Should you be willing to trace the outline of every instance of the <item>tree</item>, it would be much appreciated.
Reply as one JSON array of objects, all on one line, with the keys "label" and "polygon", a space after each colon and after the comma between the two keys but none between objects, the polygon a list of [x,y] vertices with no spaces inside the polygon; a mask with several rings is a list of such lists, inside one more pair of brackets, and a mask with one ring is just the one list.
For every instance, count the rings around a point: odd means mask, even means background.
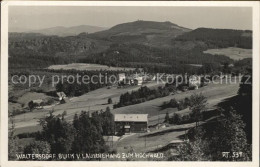
[{"label": "tree", "polygon": [[72,152],[81,153],[85,154],[88,153],[101,153],[105,152],[107,148],[106,148],[104,140],[102,135],[99,129],[96,125],[95,121],[90,118],[86,111],[82,111],[79,117],[74,116],[73,125],[77,132],[75,135],[75,136],[72,148]]},{"label": "tree", "polygon": [[169,106],[173,108],[178,107],[178,103],[174,97],[173,99],[171,99],[169,103],[171,105]]},{"label": "tree", "polygon": [[28,102],[28,106],[31,112],[36,106],[36,105],[33,101],[29,101],[31,102]]},{"label": "tree", "polygon": [[177,147],[177,151],[178,155],[176,159],[175,157],[175,160],[184,161],[202,161],[209,160],[211,159],[211,155],[208,153],[210,149],[209,148],[209,143],[207,140],[203,140],[202,138],[205,132],[201,129],[198,128],[197,130],[196,128],[195,139],[194,141],[188,141],[182,144]]},{"label": "tree", "polygon": [[11,127],[9,128],[8,139],[8,159],[11,160],[15,160],[17,158],[16,155],[16,154],[20,152],[20,148],[17,137],[15,135],[15,125],[13,117],[12,116],[10,117]]},{"label": "tree", "polygon": [[62,120],[64,120],[64,118],[67,114],[67,111],[65,109],[62,114]]},{"label": "tree", "polygon": [[174,116],[173,114],[171,121],[172,119],[171,123],[176,124],[177,124],[177,125],[181,123],[181,116],[180,118],[179,114],[174,113]]},{"label": "tree", "polygon": [[215,129],[213,132],[211,139],[210,148],[211,146],[211,154],[214,160],[223,160],[222,156],[219,156],[223,153],[221,152],[243,152],[243,156],[238,158],[234,159],[231,157],[227,158],[229,159],[223,159],[226,160],[251,160],[251,152],[250,147],[247,143],[246,134],[244,130],[245,126],[245,124],[242,120],[242,119],[241,115],[237,114],[237,112],[231,108],[230,110],[224,112],[225,116],[220,118],[218,118],[217,123],[214,127]]},{"label": "tree", "polygon": [[24,153],[27,154],[49,154],[51,149],[51,147],[49,143],[45,141],[35,141],[31,143],[24,148]]},{"label": "tree", "polygon": [[248,98],[252,98],[252,70],[250,69],[248,69],[248,73],[246,74],[242,77],[238,93],[241,96],[247,96]]},{"label": "tree", "polygon": [[74,136],[75,130],[72,125],[68,123],[63,119],[61,120],[58,116],[54,116],[51,111],[50,114],[50,115],[42,119],[40,119],[40,125],[43,127],[40,137],[37,138],[44,141],[46,141],[50,144],[51,148],[51,153],[69,153],[71,150],[72,143],[74,139]]},{"label": "tree", "polygon": [[110,107],[106,107],[106,113],[110,113]]},{"label": "tree", "polygon": [[223,73],[228,74],[226,73],[231,73],[231,68],[229,66],[229,62],[225,62],[223,66],[223,70],[222,68]]},{"label": "tree", "polygon": [[194,117],[196,124],[196,128],[199,124],[200,119],[201,115],[201,111],[202,112],[206,109],[206,105],[207,101],[206,97],[204,96],[200,93],[201,94],[195,94],[191,95],[189,102],[191,111],[192,111],[192,116]]},{"label": "tree", "polygon": [[112,99],[110,97],[108,100],[108,104],[112,104]]},{"label": "tree", "polygon": [[107,107],[105,112],[102,114],[101,115],[101,116],[103,120],[102,127],[103,131],[103,135],[114,135],[114,128],[115,126],[114,121],[114,117],[112,113],[111,114],[110,109],[111,108]]},{"label": "tree", "polygon": [[[235,110],[231,109],[225,111],[224,114],[215,121],[210,123],[207,123],[202,126],[195,128],[189,130],[189,141],[186,142],[177,147],[177,153],[180,155],[175,159],[179,160],[196,161],[200,160],[215,161],[250,161],[252,158],[252,150],[251,146],[247,142],[246,135],[244,129],[245,125],[242,120],[241,115],[237,114]],[[242,152],[242,156],[236,157],[232,157],[232,152]],[[231,157],[223,157],[222,152],[227,152],[231,153]]]},{"label": "tree", "polygon": [[57,83],[56,88],[57,93],[58,92],[62,92],[63,90],[63,86],[62,81],[61,81]]},{"label": "tree", "polygon": [[164,121],[165,123],[169,123],[170,117],[169,118],[169,113],[167,112],[165,116],[165,120]]}]

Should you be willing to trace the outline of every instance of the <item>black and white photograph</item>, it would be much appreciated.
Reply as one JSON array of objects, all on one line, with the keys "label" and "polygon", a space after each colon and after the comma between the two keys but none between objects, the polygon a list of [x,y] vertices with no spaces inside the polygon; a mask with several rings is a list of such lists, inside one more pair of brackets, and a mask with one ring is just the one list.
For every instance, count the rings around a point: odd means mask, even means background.
[{"label": "black and white photograph", "polygon": [[1,141],[1,152],[5,151],[5,155],[0,158],[16,167],[21,163],[32,162],[35,166],[45,163],[71,161],[83,164],[87,161],[117,161],[137,161],[172,162],[166,166],[179,162],[230,162],[229,166],[245,163],[249,166],[258,166],[259,154],[259,22],[259,2],[239,3],[233,2],[207,6],[202,2],[198,5],[176,2],[143,2],[127,3],[117,1],[112,3],[106,2],[72,2],[40,3],[26,2],[1,4],[2,13],[1,72]]}]

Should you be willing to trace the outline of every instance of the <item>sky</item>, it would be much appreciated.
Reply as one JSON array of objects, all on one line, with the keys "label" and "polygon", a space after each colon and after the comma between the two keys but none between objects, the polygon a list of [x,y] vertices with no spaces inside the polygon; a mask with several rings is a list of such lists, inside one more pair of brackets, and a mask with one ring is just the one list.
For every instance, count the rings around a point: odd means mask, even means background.
[{"label": "sky", "polygon": [[252,30],[252,9],[249,7],[148,7],[98,7],[94,6],[90,7],[76,6],[72,7],[60,6],[11,6],[9,9],[9,30],[18,31],[31,30],[62,26],[68,27],[80,25],[89,25],[103,27],[111,27],[118,24],[140,20],[158,21],[160,22],[169,21],[171,22],[187,28],[194,29],[201,27],[212,28],[239,29],[244,30]]}]

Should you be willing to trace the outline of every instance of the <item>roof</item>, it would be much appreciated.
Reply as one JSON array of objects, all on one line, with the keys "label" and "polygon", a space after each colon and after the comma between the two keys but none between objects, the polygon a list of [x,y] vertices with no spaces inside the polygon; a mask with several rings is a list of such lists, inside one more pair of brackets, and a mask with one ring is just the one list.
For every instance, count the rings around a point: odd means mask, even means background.
[{"label": "roof", "polygon": [[35,99],[37,100],[32,100],[33,103],[40,103],[44,101],[41,99]]},{"label": "roof", "polygon": [[66,94],[63,92],[57,92],[57,95],[60,97],[66,97]]},{"label": "roof", "polygon": [[148,122],[148,114],[115,114],[114,117],[115,119],[114,120],[118,122]]}]

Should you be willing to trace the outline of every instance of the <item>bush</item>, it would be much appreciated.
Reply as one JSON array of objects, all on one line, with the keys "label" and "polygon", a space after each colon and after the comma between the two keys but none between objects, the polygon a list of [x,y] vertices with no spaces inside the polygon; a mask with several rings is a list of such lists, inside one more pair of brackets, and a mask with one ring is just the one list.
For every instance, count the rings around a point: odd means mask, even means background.
[{"label": "bush", "polygon": [[108,100],[108,104],[112,104],[112,99],[110,97]]},{"label": "bush", "polygon": [[178,103],[174,97],[173,99],[171,99],[169,103],[170,107],[174,107],[172,108],[178,107]]},{"label": "bush", "polygon": [[180,116],[179,115],[179,114],[174,113],[173,117],[171,118],[170,123],[175,124],[177,125],[181,123],[181,121],[182,121]]},{"label": "bush", "polygon": [[188,107],[185,106],[184,100],[180,100],[178,104],[178,107],[177,107],[179,111],[184,109]]},{"label": "bush", "polygon": [[49,143],[44,141],[35,141],[31,143],[24,148],[24,153],[27,154],[49,154],[51,149],[51,147]]},{"label": "bush", "polygon": [[17,135],[17,136],[19,139],[26,138],[35,138],[39,137],[40,133],[39,131],[37,132],[36,132],[28,133],[30,132],[26,133],[22,133]]}]

